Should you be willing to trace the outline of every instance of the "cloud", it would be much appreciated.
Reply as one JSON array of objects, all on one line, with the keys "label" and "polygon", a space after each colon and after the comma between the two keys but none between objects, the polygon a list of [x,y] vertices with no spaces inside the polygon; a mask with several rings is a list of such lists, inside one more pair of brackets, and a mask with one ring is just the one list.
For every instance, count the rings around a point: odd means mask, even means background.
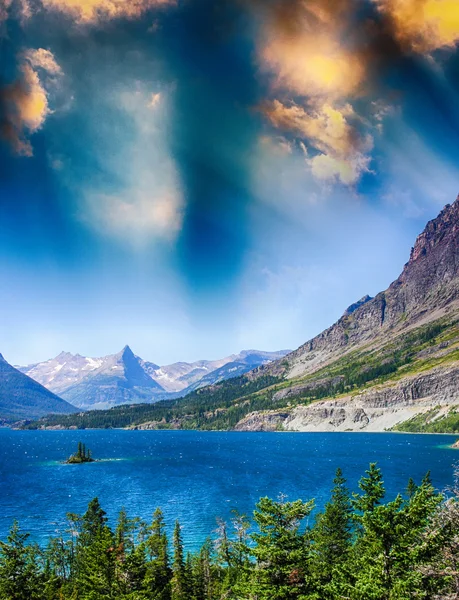
[{"label": "cloud", "polygon": [[[90,183],[88,188],[79,182],[73,183],[83,195],[80,214],[81,220],[100,233],[136,247],[142,247],[157,240],[174,241],[181,230],[183,218],[183,198],[182,187],[176,164],[168,149],[169,106],[171,90],[165,89],[153,95],[147,90],[147,86],[138,81],[134,88],[114,92],[105,99],[107,113],[114,110],[121,125],[113,131],[113,136],[100,139],[100,144],[93,148],[94,155],[104,172],[108,174],[110,183],[96,187]],[[113,191],[107,193],[106,186],[112,187]]]},{"label": "cloud", "polygon": [[129,238],[134,245],[148,241],[152,236],[173,240],[180,230],[182,222],[182,203],[180,191],[165,188],[156,192],[132,190],[126,190],[125,195],[108,195],[102,194],[94,196],[91,200],[91,218],[95,221],[95,225],[116,237]]},{"label": "cloud", "polygon": [[320,180],[331,181],[337,180],[346,185],[355,184],[363,172],[368,172],[371,159],[367,153],[372,149],[373,141],[372,136],[368,134],[362,136],[355,126],[351,123],[351,119],[358,119],[351,105],[347,103],[338,108],[326,103],[307,110],[296,104],[287,106],[275,99],[273,102],[265,106],[264,112],[273,126],[284,131],[289,131],[300,137],[303,151],[310,146],[320,153],[310,158],[308,151],[306,161],[315,177]]},{"label": "cloud", "polygon": [[138,18],[148,11],[155,8],[176,4],[176,0],[42,0],[43,6],[47,9],[54,9],[66,13],[80,23],[93,23],[103,19],[125,18],[132,19]]},{"label": "cloud", "polygon": [[454,48],[459,42],[459,3],[455,0],[373,0],[378,7],[381,13],[390,19],[395,37],[404,49],[422,53],[428,53],[440,48]]},{"label": "cloud", "polygon": [[150,98],[150,99],[147,105],[149,109],[153,109],[157,107],[161,101],[161,93],[159,92],[157,93],[153,93]]},{"label": "cloud", "polygon": [[50,51],[43,49],[28,49],[20,57],[19,76],[14,83],[7,85],[0,90],[0,99],[5,111],[1,125],[1,136],[8,141],[16,153],[26,156],[31,156],[33,152],[28,136],[39,130],[43,125],[48,115],[52,112],[49,106],[48,95],[44,82],[47,74],[56,76],[63,74]]},{"label": "cloud", "polygon": [[329,182],[339,181],[344,185],[353,185],[358,181],[363,173],[370,172],[369,165],[371,161],[371,157],[359,152],[357,152],[346,159],[337,157],[332,154],[321,154],[307,160],[307,162],[311,168],[312,174],[318,179]]},{"label": "cloud", "polygon": [[50,74],[55,75],[61,75],[62,71],[60,67],[57,63],[55,59],[53,54],[48,50],[41,48],[37,49],[29,49],[24,53],[24,57],[33,68],[41,68],[45,70]]},{"label": "cloud", "polygon": [[7,20],[7,19],[9,15],[9,9],[11,5],[12,1],[13,0],[3,0],[3,1],[0,5],[0,24]]},{"label": "cloud", "polygon": [[343,97],[358,92],[365,74],[364,65],[359,55],[346,48],[342,41],[350,11],[346,0],[324,1],[314,1],[308,2],[294,0],[276,5],[267,14],[260,32],[258,44],[258,56],[262,67],[273,74],[275,87],[283,87],[298,94],[309,96]]},{"label": "cloud", "polygon": [[[22,22],[27,19],[31,16],[32,12],[30,4],[30,0],[2,0],[0,3],[0,26],[7,21],[10,17],[16,18]],[[0,38],[3,33],[0,29]]]}]

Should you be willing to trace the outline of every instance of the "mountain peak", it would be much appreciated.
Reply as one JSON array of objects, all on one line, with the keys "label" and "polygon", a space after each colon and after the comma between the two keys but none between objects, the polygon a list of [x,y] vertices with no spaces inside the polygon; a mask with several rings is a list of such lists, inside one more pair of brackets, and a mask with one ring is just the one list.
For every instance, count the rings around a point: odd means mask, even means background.
[{"label": "mountain peak", "polygon": [[459,195],[453,204],[447,204],[441,211],[437,217],[428,222],[423,232],[417,238],[414,246],[411,251],[409,263],[413,262],[424,256],[428,255],[436,246],[442,243],[444,244],[448,243],[458,236],[459,230]]},{"label": "mountain peak", "polygon": [[135,358],[135,356],[131,349],[129,345],[125,345],[119,354],[119,356],[123,359],[130,359]]}]

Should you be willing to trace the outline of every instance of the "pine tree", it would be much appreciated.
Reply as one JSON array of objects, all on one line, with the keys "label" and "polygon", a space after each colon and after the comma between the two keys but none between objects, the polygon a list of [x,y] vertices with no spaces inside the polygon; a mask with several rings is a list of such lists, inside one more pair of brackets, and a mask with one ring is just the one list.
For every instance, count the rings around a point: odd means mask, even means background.
[{"label": "pine tree", "polygon": [[352,503],[354,508],[363,513],[368,511],[371,512],[381,501],[385,495],[385,490],[382,477],[381,470],[377,468],[376,463],[370,463],[369,468],[366,472],[367,477],[362,477],[359,482],[359,486],[363,493],[362,495],[354,494]]},{"label": "pine tree", "polygon": [[38,556],[37,549],[26,544],[29,534],[21,532],[18,523],[15,521],[7,538],[7,542],[0,542],[0,598],[7,600],[41,600],[42,587],[38,564]]},{"label": "pine tree", "polygon": [[89,544],[105,526],[107,522],[106,513],[102,508],[97,497],[95,497],[88,505],[87,511],[85,513],[82,518],[82,526],[80,540],[86,544]]},{"label": "pine tree", "polygon": [[176,520],[173,536],[173,544],[174,552],[172,570],[171,588],[172,592],[171,596],[172,600],[189,600],[188,589],[187,573],[184,558],[183,542],[181,536],[181,528],[179,522]]},{"label": "pine tree", "polygon": [[350,494],[346,486],[346,481],[342,474],[342,470],[338,468],[333,481],[334,485],[332,490],[331,499],[326,505],[323,513],[319,514],[316,520],[315,526],[311,534],[313,544],[312,555],[312,568],[321,585],[325,585],[331,581],[333,571],[346,561],[351,547],[352,529],[352,512]]},{"label": "pine tree", "polygon": [[149,535],[143,544],[148,560],[147,571],[145,581],[145,586],[148,591],[153,594],[153,598],[160,600],[170,600],[171,594],[171,586],[170,584],[172,573],[169,563],[168,543],[163,514],[161,510],[157,508],[154,513],[152,523],[149,529]]},{"label": "pine tree", "polygon": [[275,501],[268,498],[262,498],[257,505],[254,515],[255,521],[259,528],[259,533],[255,533],[251,536],[255,544],[253,552],[257,562],[250,587],[251,594],[259,600],[294,600],[306,594],[308,587],[308,567],[307,560],[308,550],[306,538],[300,531],[301,521],[313,510],[314,502],[303,502],[299,500],[293,502]]}]

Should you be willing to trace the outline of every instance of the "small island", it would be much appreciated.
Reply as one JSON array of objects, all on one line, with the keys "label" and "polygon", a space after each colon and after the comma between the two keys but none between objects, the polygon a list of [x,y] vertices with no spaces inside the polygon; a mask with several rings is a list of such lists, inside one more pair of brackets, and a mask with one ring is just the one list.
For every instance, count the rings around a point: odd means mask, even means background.
[{"label": "small island", "polygon": [[91,450],[86,450],[85,444],[82,444],[82,442],[79,442],[77,452],[71,455],[65,462],[65,464],[80,464],[84,463],[95,462],[95,459],[93,459],[91,454]]}]

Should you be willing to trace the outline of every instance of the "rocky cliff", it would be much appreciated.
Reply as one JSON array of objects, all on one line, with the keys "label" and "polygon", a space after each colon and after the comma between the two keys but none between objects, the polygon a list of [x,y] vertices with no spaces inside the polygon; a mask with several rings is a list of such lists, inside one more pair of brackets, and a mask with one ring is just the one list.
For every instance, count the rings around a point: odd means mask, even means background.
[{"label": "rocky cliff", "polygon": [[[253,412],[242,419],[235,428],[245,430],[285,429],[303,431],[382,431],[415,415],[438,406],[438,415],[443,415],[459,403],[459,341],[457,324],[459,317],[459,198],[451,205],[447,205],[436,218],[429,222],[418,237],[400,276],[383,292],[372,298],[367,296],[349,307],[335,324],[284,358],[252,373],[253,378],[269,373],[283,377],[292,383],[273,393],[273,404],[282,404],[282,409]],[[392,373],[361,385],[360,391],[334,394],[335,389],[353,389],[352,385],[345,386],[350,371],[358,364],[365,375],[365,364],[388,364],[404,343],[408,348],[402,359],[394,358]],[[434,348],[423,333],[430,322],[430,331],[443,330]],[[326,386],[335,397],[313,402],[315,390],[322,390]]]},{"label": "rocky cliff", "polygon": [[405,378],[394,384],[376,386],[368,390],[335,399],[315,402],[307,406],[298,406],[287,411],[286,409],[252,413],[239,422],[235,429],[251,431],[259,430],[264,431],[284,430],[297,431],[363,431],[372,432],[383,431],[418,414],[439,406],[438,418],[446,413],[448,409],[459,404],[459,366],[433,369],[429,372]]},{"label": "rocky cliff", "polygon": [[256,370],[252,376],[269,373],[293,378],[312,373],[348,351],[378,338],[385,338],[423,322],[436,319],[449,310],[457,310],[459,301],[459,196],[454,203],[445,207],[438,216],[427,224],[423,232],[419,235],[411,252],[410,258],[399,277],[384,291],[373,298],[367,296],[347,309],[343,315],[335,324],[304,344],[281,360]]}]

